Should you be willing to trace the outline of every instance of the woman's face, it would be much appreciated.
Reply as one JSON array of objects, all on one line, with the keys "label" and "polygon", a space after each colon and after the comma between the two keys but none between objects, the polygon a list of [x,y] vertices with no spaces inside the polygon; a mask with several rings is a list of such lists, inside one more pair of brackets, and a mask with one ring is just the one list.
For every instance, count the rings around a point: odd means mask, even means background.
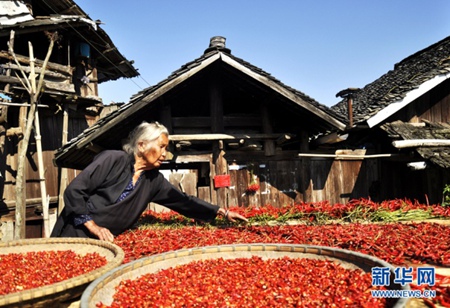
[{"label": "woman's face", "polygon": [[139,146],[141,151],[141,157],[145,164],[147,168],[145,169],[150,169],[159,168],[166,157],[166,151],[169,143],[168,136],[162,133],[157,140],[153,142],[149,145],[144,142],[139,142]]}]

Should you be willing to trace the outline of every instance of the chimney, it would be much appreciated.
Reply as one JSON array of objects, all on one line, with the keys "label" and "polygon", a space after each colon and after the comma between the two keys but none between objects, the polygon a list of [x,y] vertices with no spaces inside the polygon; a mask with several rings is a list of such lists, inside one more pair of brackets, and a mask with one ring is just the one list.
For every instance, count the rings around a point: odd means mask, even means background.
[{"label": "chimney", "polygon": [[337,93],[336,96],[337,97],[347,98],[347,108],[349,125],[348,126],[349,128],[353,127],[353,102],[354,94],[360,90],[359,88],[348,88]]},{"label": "chimney", "polygon": [[215,50],[221,51],[226,53],[231,54],[231,50],[227,48],[226,49],[225,41],[226,43],[226,38],[221,36],[215,36],[210,39],[210,43],[208,48],[204,51],[204,55],[205,54]]}]

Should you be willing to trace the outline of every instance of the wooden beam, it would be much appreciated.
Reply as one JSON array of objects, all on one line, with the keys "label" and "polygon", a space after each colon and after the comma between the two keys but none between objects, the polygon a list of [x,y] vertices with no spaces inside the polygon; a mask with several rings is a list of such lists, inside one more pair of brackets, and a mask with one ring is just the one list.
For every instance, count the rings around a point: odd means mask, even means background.
[{"label": "wooden beam", "polygon": [[6,130],[6,135],[7,137],[11,137],[15,136],[22,137],[23,135],[23,131],[22,127],[12,127]]},{"label": "wooden beam", "polygon": [[[48,70],[44,70],[44,75],[50,77],[58,79],[68,80],[70,81],[72,77],[72,75],[67,73],[56,72]],[[15,64],[9,63],[3,65],[4,68],[9,69],[16,70],[20,70],[19,66]],[[29,66],[22,66],[22,70],[27,73],[30,73],[31,69]],[[38,67],[36,68],[35,69],[35,73],[40,74],[42,73],[42,69]]]},{"label": "wooden beam", "polygon": [[369,159],[378,158],[398,157],[401,154],[395,154],[390,153],[382,154],[334,154],[308,153],[299,153],[298,155],[299,157],[322,158],[332,158],[346,160],[346,159],[351,160]]},{"label": "wooden beam", "polygon": [[[14,103],[0,102],[0,105],[6,106],[21,107],[30,107],[30,104],[26,103]],[[37,107],[44,108],[49,108],[49,105],[46,105],[38,104]]]},{"label": "wooden beam", "polygon": [[281,135],[278,139],[277,137],[276,144],[278,145],[282,145],[284,143],[288,141],[292,138],[291,136],[287,134],[285,134]]},{"label": "wooden beam", "polygon": [[182,155],[176,154],[174,156],[169,163],[183,163],[204,162],[211,162],[212,156],[212,154],[208,153],[196,153],[194,152],[186,155]]},{"label": "wooden beam", "polygon": [[[73,84],[69,84],[60,82],[51,82],[46,80],[44,83],[45,85],[45,89],[49,89],[54,90],[70,93],[75,93],[75,89]],[[19,78],[11,76],[1,76],[0,74],[0,83],[18,84],[22,84],[21,82],[22,78]]]},{"label": "wooden beam", "polygon": [[286,136],[290,136],[292,135],[283,133],[261,134],[223,134],[217,133],[219,134],[196,134],[174,135],[170,135],[168,140],[175,141],[202,141],[225,140],[238,140],[242,139],[246,140],[251,139],[259,139],[263,140],[268,139],[273,139],[275,140],[281,137]]},{"label": "wooden beam", "polygon": [[446,139],[412,139],[408,140],[401,140],[393,141],[392,144],[395,147],[400,149],[401,148],[422,147],[431,147],[450,146],[450,140]]},{"label": "wooden beam", "polygon": [[343,141],[344,141],[348,138],[348,134],[344,134],[332,133],[331,134],[321,137],[315,140],[315,143],[319,145],[324,144],[330,144],[337,143]]},{"label": "wooden beam", "polygon": [[[25,204],[26,202],[26,206],[34,206],[39,205],[42,203],[42,199],[40,198],[27,198]],[[10,208],[14,209],[16,202],[15,200],[7,200],[9,201],[4,201],[4,202],[8,208]],[[49,199],[50,203],[55,203],[58,201],[58,197],[54,196],[51,196]]]},{"label": "wooden beam", "polygon": [[[173,128],[190,128],[211,127],[211,121],[210,117],[172,117]],[[261,127],[261,118],[256,116],[223,116],[224,127]]]},{"label": "wooden beam", "polygon": [[[51,62],[48,62],[46,66],[47,69],[58,71],[62,73],[71,75],[72,73],[72,68],[69,66],[67,66]],[[16,56],[19,62],[22,63],[26,64],[30,64],[30,58],[25,56],[16,54]],[[9,60],[13,61],[14,57],[10,55],[7,51],[0,51],[0,58],[8,59]],[[43,65],[44,61],[37,59],[35,59],[35,64],[39,66]]]}]

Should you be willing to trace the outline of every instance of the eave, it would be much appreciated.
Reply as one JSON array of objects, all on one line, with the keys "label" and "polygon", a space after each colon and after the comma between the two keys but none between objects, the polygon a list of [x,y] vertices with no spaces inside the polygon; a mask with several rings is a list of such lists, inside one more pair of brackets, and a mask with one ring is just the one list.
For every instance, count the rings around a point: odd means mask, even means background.
[{"label": "eave", "polygon": [[403,99],[397,101],[390,104],[383,109],[382,109],[372,117],[367,120],[367,123],[370,129],[371,128],[379,124],[388,118],[395,113],[414,101],[421,96],[437,86],[446,80],[450,78],[450,73],[438,75],[431,79],[423,83],[417,88],[407,93]]}]

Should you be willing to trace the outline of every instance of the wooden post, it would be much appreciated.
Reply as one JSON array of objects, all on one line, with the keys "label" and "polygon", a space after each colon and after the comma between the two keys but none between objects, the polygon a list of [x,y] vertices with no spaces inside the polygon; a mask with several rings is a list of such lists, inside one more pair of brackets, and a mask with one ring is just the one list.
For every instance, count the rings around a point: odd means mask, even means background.
[{"label": "wooden post", "polygon": [[[211,133],[224,133],[223,108],[223,100],[222,89],[220,81],[220,76],[213,75],[211,79],[209,91],[210,91],[210,103]],[[228,174],[226,159],[224,157],[225,153],[223,150],[223,140],[219,140],[215,142],[214,141],[212,146],[213,156],[214,173],[212,172],[212,178],[216,175]],[[221,207],[227,207],[227,187],[216,188],[217,198],[217,204]]]},{"label": "wooden post", "polygon": [[[63,195],[66,188],[68,184],[68,172],[67,168],[62,167],[60,171],[60,183],[58,201],[58,216],[60,215],[64,207],[64,200]],[[68,107],[66,103],[64,106],[63,115],[63,119],[62,140],[62,146],[66,144],[68,140],[68,123],[69,119],[68,112]]]},{"label": "wooden post", "polygon": [[[300,177],[301,181],[298,188],[299,192],[302,196],[303,201],[308,202],[313,202],[313,190],[311,176],[311,159],[306,157],[301,157],[301,164]],[[301,141],[300,146],[300,153],[309,153],[309,138],[308,134],[304,129],[300,133],[300,137]]]},{"label": "wooden post", "polygon": [[[223,141],[219,141],[217,142],[218,152],[215,154],[217,155],[215,161],[214,159],[215,167],[215,174],[218,175],[223,175],[228,174],[228,168],[227,161],[224,157],[225,153],[223,150]],[[228,200],[228,187],[219,187],[221,188],[216,188],[217,192],[217,203],[219,206],[227,208],[228,206],[227,202]]]},{"label": "wooden post", "polygon": [[[267,104],[265,102],[261,107],[262,127],[263,133],[267,133],[271,134],[273,131],[270,115]],[[264,143],[264,150],[265,156],[271,156],[275,155],[275,141],[273,140],[265,140]]]}]

